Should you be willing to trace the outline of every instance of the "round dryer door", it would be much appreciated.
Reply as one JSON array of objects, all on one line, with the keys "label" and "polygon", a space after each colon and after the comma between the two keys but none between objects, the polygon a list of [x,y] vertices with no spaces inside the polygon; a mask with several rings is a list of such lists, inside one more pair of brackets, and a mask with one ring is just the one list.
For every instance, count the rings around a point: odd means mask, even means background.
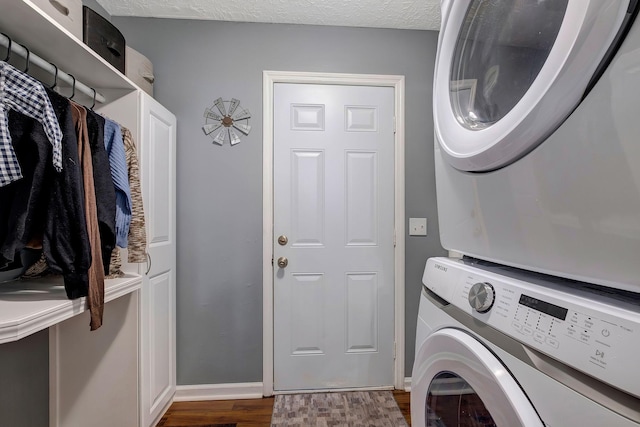
[{"label": "round dryer door", "polygon": [[450,328],[435,332],[426,339],[418,351],[412,379],[411,402],[412,425],[430,427],[463,426],[494,427],[498,426],[521,427],[545,427],[537,413],[524,393],[515,380],[493,353],[477,340],[463,331]]},{"label": "round dryer door", "polygon": [[503,167],[525,155],[552,133],[579,104],[594,74],[624,26],[630,20],[629,0],[540,0],[506,1],[484,0],[442,0],[442,19],[434,81],[434,115],[436,135],[445,158],[456,169],[475,172],[490,171]]}]

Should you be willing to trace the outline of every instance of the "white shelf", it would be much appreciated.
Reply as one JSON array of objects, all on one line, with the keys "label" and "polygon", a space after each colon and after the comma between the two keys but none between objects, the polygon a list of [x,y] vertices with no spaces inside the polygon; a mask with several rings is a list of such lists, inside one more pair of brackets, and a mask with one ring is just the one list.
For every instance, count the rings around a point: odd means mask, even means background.
[{"label": "white shelf", "polygon": [[[0,344],[15,341],[42,330],[48,328],[87,310],[85,297],[69,301],[66,295],[61,277],[49,277],[41,279],[25,280],[18,280],[4,283],[0,283]],[[122,278],[105,280],[105,304],[120,297],[140,289],[143,277],[133,274],[127,274]]]},{"label": "white shelf", "polygon": [[103,94],[107,99],[107,103],[127,93],[137,89],[136,85],[58,23],[51,18],[29,0],[0,0],[0,31],[6,34],[14,41],[24,46],[42,58],[55,64],[62,70],[72,73],[78,80],[94,88]]}]

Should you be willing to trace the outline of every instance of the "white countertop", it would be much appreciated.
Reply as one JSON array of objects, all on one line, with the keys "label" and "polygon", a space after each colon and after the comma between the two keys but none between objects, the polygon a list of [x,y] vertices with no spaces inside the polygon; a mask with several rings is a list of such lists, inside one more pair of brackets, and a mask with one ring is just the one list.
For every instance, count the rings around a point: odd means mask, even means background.
[{"label": "white countertop", "polygon": [[[0,344],[15,341],[68,319],[87,310],[86,298],[81,298],[74,300],[69,300],[66,295],[61,277],[47,277],[33,280],[17,280],[0,284]],[[141,275],[129,274],[122,278],[105,280],[105,304],[115,299],[140,289],[142,281]]]}]

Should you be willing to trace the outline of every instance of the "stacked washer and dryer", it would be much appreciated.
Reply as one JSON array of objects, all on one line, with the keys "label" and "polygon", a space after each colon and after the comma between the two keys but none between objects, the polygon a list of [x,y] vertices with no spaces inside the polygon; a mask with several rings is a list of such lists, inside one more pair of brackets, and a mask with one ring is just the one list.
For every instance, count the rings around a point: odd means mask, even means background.
[{"label": "stacked washer and dryer", "polygon": [[426,264],[418,319],[411,401],[412,425],[420,427],[519,427],[625,427],[640,426],[640,369],[637,362],[640,351],[640,25],[638,0],[443,0],[434,85],[435,158],[440,237],[444,248],[465,255],[461,258],[430,258]]}]

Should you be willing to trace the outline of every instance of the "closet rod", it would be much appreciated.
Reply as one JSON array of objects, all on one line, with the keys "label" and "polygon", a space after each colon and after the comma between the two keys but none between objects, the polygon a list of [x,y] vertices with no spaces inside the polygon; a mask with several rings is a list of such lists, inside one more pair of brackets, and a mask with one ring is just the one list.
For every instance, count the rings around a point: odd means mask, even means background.
[{"label": "closet rod", "polygon": [[[0,44],[6,48],[11,44],[11,51],[26,59],[27,56],[27,49],[21,45],[12,40],[11,43],[9,38],[3,34],[0,34]],[[48,72],[54,76],[57,68],[49,62],[43,59],[30,51],[29,56],[29,62]],[[94,98],[94,89],[76,80],[75,85],[75,90],[82,92],[92,99]],[[70,85],[74,85],[74,78],[69,75],[69,74],[58,69],[57,79],[65,82]],[[95,92],[95,102],[104,103],[106,100],[102,94]]]}]

